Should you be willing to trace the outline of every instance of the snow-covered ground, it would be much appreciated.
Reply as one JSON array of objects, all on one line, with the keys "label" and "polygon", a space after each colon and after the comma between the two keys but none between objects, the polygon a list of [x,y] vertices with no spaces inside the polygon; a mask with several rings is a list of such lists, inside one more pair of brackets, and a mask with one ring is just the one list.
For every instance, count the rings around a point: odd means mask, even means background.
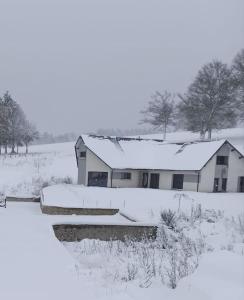
[{"label": "snow-covered ground", "polygon": [[[202,237],[199,247],[203,250],[201,255],[188,258],[190,268],[189,275],[178,281],[177,289],[171,289],[166,275],[162,276],[162,281],[158,275],[154,278],[150,272],[150,261],[155,261],[155,271],[163,273],[172,269],[163,269],[157,268],[166,260],[171,258],[171,252],[164,252],[164,248],[151,249],[155,255],[150,256],[149,263],[146,254],[148,250],[144,245],[139,246],[134,243],[132,250],[121,243],[119,247],[115,242],[103,242],[87,240],[77,243],[64,243],[65,247],[56,240],[51,225],[60,222],[90,222],[94,221],[107,222],[111,219],[115,221],[121,220],[119,216],[51,216],[41,215],[38,203],[23,203],[9,202],[6,209],[0,208],[0,234],[1,238],[0,257],[0,278],[1,282],[0,299],[14,300],[43,299],[78,299],[139,300],[152,298],[156,300],[163,299],[178,300],[182,299],[227,300],[231,297],[236,300],[243,300],[244,292],[244,238],[237,221],[231,218],[227,218],[220,214],[215,217],[214,213],[209,211],[211,222],[204,215],[201,221],[196,219],[192,225],[187,221],[183,221],[176,226],[184,230],[184,234],[190,238],[193,243],[197,242],[198,237]],[[136,268],[136,261],[141,262],[138,277],[129,261],[133,262]],[[184,247],[189,250],[189,245],[187,238]],[[176,236],[180,238],[180,234],[175,232]],[[140,253],[132,253],[136,249]],[[112,251],[117,251],[118,256]],[[129,273],[132,277],[128,278]]]},{"label": "snow-covered ground", "polygon": [[76,182],[77,169],[75,157],[74,146],[75,142],[70,142],[68,143],[64,143],[45,145],[36,145],[30,147],[30,153],[27,155],[23,153],[16,155],[0,155],[0,191],[8,195],[16,195],[21,196],[38,195],[42,186],[53,184],[60,182]]},{"label": "snow-covered ground", "polygon": [[180,192],[169,190],[160,190],[137,188],[115,188],[87,187],[76,185],[68,185],[63,184],[48,187],[43,189],[43,204],[51,206],[99,208],[118,208],[127,215],[139,221],[159,221],[160,212],[165,209],[171,209],[176,211],[180,208],[181,211],[190,212],[193,206],[201,204],[202,209],[213,209],[217,211],[224,211],[227,216],[235,216],[243,212],[244,214],[244,197],[242,193],[217,193]]},{"label": "snow-covered ground", "polygon": [[[88,188],[71,185],[64,185],[63,182],[76,182],[77,170],[73,143],[30,146],[30,155],[0,156],[0,192],[9,195],[37,195],[42,187],[56,182],[60,185],[44,189],[44,200],[50,205],[77,207],[114,207],[139,221],[160,223],[160,211],[171,209],[177,213],[177,231],[168,230],[179,240],[182,233],[190,239],[192,245],[197,245],[200,236],[202,252],[199,256],[193,256],[188,260],[196,266],[183,278],[179,280],[176,289],[170,289],[167,275],[163,284],[158,275],[152,278],[148,289],[143,274],[152,274],[146,262],[133,281],[120,275],[136,272],[129,264],[123,253],[137,259],[127,246],[122,246],[122,255],[110,255],[111,251],[118,250],[116,244],[94,241],[85,241],[63,245],[55,238],[51,224],[62,223],[129,223],[121,215],[109,216],[50,216],[42,215],[38,203],[7,203],[7,208],[0,208],[0,299],[14,300],[31,299],[105,299],[112,300],[166,299],[173,300],[186,299],[223,300],[231,298],[236,300],[244,299],[244,223],[243,219],[244,199],[242,194],[209,194],[189,192],[180,193],[145,189],[120,189]],[[237,147],[244,149],[244,138],[243,129],[233,129],[217,132],[219,138],[228,138]],[[170,140],[191,140],[193,134],[175,133],[167,135]],[[157,268],[160,262],[160,252],[155,249]],[[134,249],[139,249],[143,257],[147,249],[137,245]],[[199,259],[199,266],[195,265],[195,258]],[[107,253],[101,253],[102,249],[108,249]],[[169,252],[163,259],[171,253],[168,246]]]}]

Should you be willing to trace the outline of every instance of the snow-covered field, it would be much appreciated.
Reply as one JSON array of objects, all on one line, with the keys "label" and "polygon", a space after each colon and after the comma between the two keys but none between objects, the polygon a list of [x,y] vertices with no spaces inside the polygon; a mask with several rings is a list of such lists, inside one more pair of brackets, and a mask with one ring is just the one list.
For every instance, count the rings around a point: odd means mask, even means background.
[{"label": "snow-covered field", "polygon": [[[10,195],[38,195],[42,186],[64,182],[71,182],[76,183],[77,171],[74,147],[76,141],[72,142],[46,145],[39,145],[31,146],[29,155],[23,154],[10,156],[0,155],[0,191]],[[213,138],[229,139],[240,151],[244,153],[244,128],[235,128],[222,130],[213,133]],[[198,135],[190,132],[177,132],[173,133],[169,133],[167,137],[167,141],[190,141],[198,138]],[[154,135],[145,136],[145,138],[162,138],[162,135],[158,134]],[[20,151],[24,152],[24,149],[20,149]]]},{"label": "snow-covered field", "polygon": [[[163,242],[166,247],[162,247],[162,239],[157,240],[154,244],[146,243],[142,245],[136,243],[122,244],[118,242],[103,242],[87,240],[77,243],[61,243],[56,240],[52,228],[52,224],[68,222],[77,223],[129,223],[121,216],[50,216],[42,215],[38,203],[7,203],[7,208],[0,208],[0,299],[18,300],[27,299],[113,299],[117,300],[138,299],[166,299],[173,300],[186,299],[223,300],[231,298],[237,300],[244,298],[244,199],[242,194],[209,194],[189,192],[180,193],[145,189],[118,189],[90,188],[62,184],[76,182],[77,170],[73,143],[30,146],[30,155],[0,156],[0,192],[11,196],[38,195],[41,188],[48,185],[58,183],[57,187],[49,187],[44,190],[44,200],[50,205],[90,207],[115,207],[138,221],[162,223],[161,212],[170,209],[175,212],[175,224],[173,229],[161,224],[165,231]],[[217,132],[221,138],[229,138],[232,143],[244,152],[244,136],[243,129],[233,129]],[[191,140],[194,135],[187,133],[168,134],[169,140]],[[172,290],[169,273],[177,276],[177,287]],[[184,263],[180,262],[184,257]]]}]

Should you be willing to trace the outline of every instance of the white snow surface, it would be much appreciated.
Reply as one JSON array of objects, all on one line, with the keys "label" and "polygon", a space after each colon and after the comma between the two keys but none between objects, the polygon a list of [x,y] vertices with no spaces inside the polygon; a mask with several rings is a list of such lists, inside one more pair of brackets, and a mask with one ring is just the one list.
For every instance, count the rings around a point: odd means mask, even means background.
[{"label": "white snow surface", "polygon": [[[137,300],[155,299],[180,300],[184,299],[191,300],[226,300],[231,298],[237,300],[244,300],[244,276],[243,272],[244,255],[243,236],[237,236],[233,226],[232,216],[237,225],[237,218],[243,211],[244,200],[242,194],[209,194],[189,192],[183,192],[188,195],[180,202],[180,208],[188,213],[194,203],[200,203],[203,209],[213,209],[223,211],[230,221],[221,223],[205,223],[194,229],[202,231],[211,250],[203,255],[199,262],[199,266],[193,274],[181,280],[176,290],[171,290],[160,282],[155,282],[148,288],[141,288],[133,282],[109,282],[99,276],[103,262],[103,257],[96,257],[94,261],[89,261],[84,257],[84,274],[80,274],[77,270],[77,262],[55,237],[52,228],[52,224],[63,223],[128,223],[121,215],[109,216],[50,216],[42,215],[38,203],[25,203],[7,202],[7,208],[0,208],[0,299],[13,300],[51,299],[58,300],[68,299]],[[61,179],[69,176],[75,183],[77,175],[74,146],[75,142],[69,143],[31,146],[29,155],[23,154],[10,156],[0,155],[0,191],[8,195],[25,196],[36,194],[44,182],[56,183],[54,179]],[[178,192],[140,189],[117,189],[89,188],[74,186],[59,185],[45,190],[50,205],[63,205],[73,207],[117,207],[123,212],[143,222],[158,222],[161,209],[170,209],[179,210],[179,197],[175,196]],[[230,140],[234,146],[244,150],[244,138],[243,129],[230,129],[214,133],[214,137],[218,137]],[[192,133],[173,133],[168,135],[173,141],[192,138]],[[95,277],[91,280],[89,276],[92,266],[95,266]]]},{"label": "white snow surface", "polygon": [[[127,215],[139,221],[144,222],[159,221],[160,212],[165,209],[178,210],[180,206],[181,211],[190,212],[192,205],[201,204],[203,209],[213,209],[223,211],[229,216],[235,216],[243,212],[244,214],[244,198],[242,193],[201,193],[184,191],[183,193],[169,190],[160,190],[137,188],[114,188],[88,187],[77,185],[54,185],[43,189],[43,195],[42,200],[44,205],[66,207],[104,208],[118,208]],[[179,195],[184,196],[184,200],[179,201]]]},{"label": "white snow surface", "polygon": [[106,137],[95,137],[91,135],[82,135],[82,139],[87,147],[107,164],[112,168],[119,169],[152,169],[175,170],[200,170],[222,145],[224,144],[225,140],[205,142],[199,142],[184,144],[171,144],[159,141],[142,139],[143,140],[129,140],[123,139],[117,140]]}]

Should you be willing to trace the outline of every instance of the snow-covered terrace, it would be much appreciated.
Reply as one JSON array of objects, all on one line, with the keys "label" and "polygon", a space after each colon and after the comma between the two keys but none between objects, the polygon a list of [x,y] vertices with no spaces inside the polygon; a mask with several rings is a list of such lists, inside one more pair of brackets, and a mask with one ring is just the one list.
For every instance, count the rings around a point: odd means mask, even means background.
[{"label": "snow-covered terrace", "polygon": [[189,213],[193,205],[200,203],[203,209],[207,209],[224,210],[226,215],[236,215],[244,211],[244,204],[243,195],[240,193],[222,193],[218,194],[214,193],[179,192],[168,190],[139,189],[137,188],[112,188],[87,187],[76,185],[68,185],[62,184],[48,187],[43,190],[42,204],[50,206],[68,207],[73,208],[117,208],[128,216],[140,222],[158,222],[160,213],[163,209],[169,209],[178,210],[179,206],[179,195],[184,195],[184,201],[182,200],[180,204],[180,209]]}]

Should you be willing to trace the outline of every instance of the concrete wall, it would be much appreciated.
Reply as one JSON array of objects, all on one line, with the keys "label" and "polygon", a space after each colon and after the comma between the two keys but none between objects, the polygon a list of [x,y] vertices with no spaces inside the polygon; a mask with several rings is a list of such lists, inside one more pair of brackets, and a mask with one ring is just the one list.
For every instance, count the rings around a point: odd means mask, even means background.
[{"label": "concrete wall", "polygon": [[97,239],[106,241],[113,240],[120,240],[124,241],[128,239],[138,240],[147,239],[155,239],[157,234],[157,226],[129,225],[104,225],[82,224],[77,225],[67,224],[60,224],[56,225],[52,225],[56,236],[60,241],[65,241],[69,242],[80,241],[84,239]]},{"label": "concrete wall", "polygon": [[41,205],[41,209],[43,214],[54,215],[114,215],[118,213],[119,211],[119,209],[113,209],[93,208],[69,208],[63,207],[49,206]]}]

